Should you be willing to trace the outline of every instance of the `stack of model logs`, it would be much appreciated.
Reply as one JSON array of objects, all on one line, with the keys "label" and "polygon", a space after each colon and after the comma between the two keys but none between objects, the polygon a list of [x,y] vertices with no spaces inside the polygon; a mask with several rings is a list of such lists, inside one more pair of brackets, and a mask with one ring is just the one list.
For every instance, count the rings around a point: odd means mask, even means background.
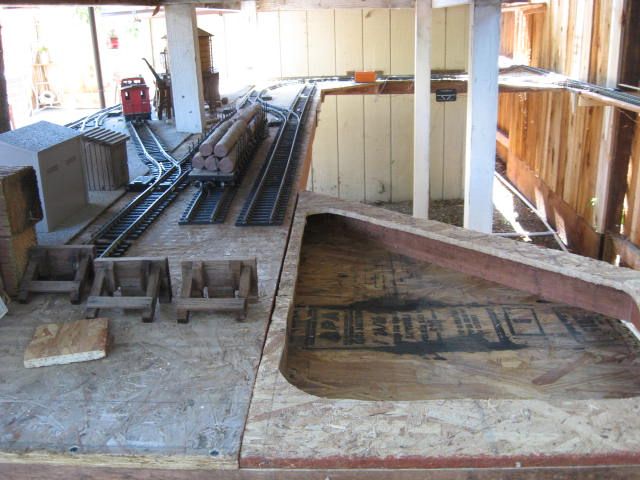
[{"label": "stack of model logs", "polygon": [[198,151],[192,159],[192,167],[216,173],[229,174],[234,173],[242,159],[244,149],[243,147],[257,139],[262,133],[261,127],[264,122],[264,113],[260,104],[254,104],[239,111],[235,117],[220,124],[201,144]]},{"label": "stack of model logs", "polygon": [[36,172],[32,167],[22,167],[0,166],[0,273],[6,293],[13,296],[17,294],[20,280],[25,270],[28,261],[29,249],[37,243],[35,224],[43,218],[38,191]]}]

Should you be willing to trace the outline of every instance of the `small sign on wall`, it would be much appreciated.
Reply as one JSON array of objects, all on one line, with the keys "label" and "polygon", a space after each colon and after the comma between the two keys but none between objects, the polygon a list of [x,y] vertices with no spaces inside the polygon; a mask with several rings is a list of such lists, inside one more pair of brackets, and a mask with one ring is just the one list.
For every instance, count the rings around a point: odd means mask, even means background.
[{"label": "small sign on wall", "polygon": [[457,89],[436,89],[436,102],[453,102],[457,100]]}]

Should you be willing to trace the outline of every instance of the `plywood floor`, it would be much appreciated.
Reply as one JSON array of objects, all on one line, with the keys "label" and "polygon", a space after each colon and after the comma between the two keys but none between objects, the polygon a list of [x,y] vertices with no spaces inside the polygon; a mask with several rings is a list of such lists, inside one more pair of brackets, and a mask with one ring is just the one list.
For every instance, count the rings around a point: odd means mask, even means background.
[{"label": "plywood floor", "polygon": [[[128,252],[127,256],[168,256],[174,296],[178,294],[181,281],[180,260],[193,258],[257,257],[260,299],[249,307],[246,321],[239,324],[231,314],[193,314],[189,324],[176,324],[174,305],[159,305],[154,323],[143,324],[138,314],[114,310],[104,312],[110,319],[110,331],[113,341],[108,357],[98,361],[28,370],[22,366],[24,351],[37,325],[83,318],[83,305],[71,305],[65,295],[35,295],[27,305],[11,304],[10,314],[0,320],[0,461],[30,461],[24,454],[38,454],[38,461],[96,463],[95,454],[118,455],[98,463],[175,468],[227,468],[237,466],[240,444],[271,309],[293,209],[293,196],[283,227],[235,227],[235,221],[271,144],[267,139],[261,146],[231,207],[224,225],[180,226],[178,220],[196,189],[191,186],[161,215]],[[94,230],[109,217],[104,216],[88,230]],[[77,241],[88,238],[88,232]]]},{"label": "plywood floor", "polygon": [[356,233],[336,228],[327,220],[309,217],[304,237],[296,293],[294,318],[288,340],[288,353],[283,372],[294,385],[316,396],[368,400],[427,400],[460,398],[581,399],[622,398],[640,395],[639,342],[620,321],[565,305],[546,302],[524,293],[482,280],[388,252],[386,248]]}]

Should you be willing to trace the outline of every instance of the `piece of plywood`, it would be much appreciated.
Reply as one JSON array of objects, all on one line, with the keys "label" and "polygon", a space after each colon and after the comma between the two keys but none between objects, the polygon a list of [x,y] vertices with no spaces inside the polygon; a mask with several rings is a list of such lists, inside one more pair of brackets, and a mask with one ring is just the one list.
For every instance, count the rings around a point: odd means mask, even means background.
[{"label": "piece of plywood", "polygon": [[443,167],[443,176],[442,199],[461,199],[464,195],[464,172],[465,144],[464,140],[466,125],[467,95],[458,95],[456,102],[441,103],[443,106],[443,137],[444,147],[441,156]]},{"label": "piece of plywood", "polygon": [[336,58],[335,37],[334,10],[330,9],[315,9],[307,11],[308,54],[309,68],[309,75],[313,76],[318,75],[335,75]]},{"label": "piece of plywood", "polygon": [[401,95],[391,95],[391,182],[392,186],[391,197],[391,202],[397,202],[411,200],[413,193],[413,95]]},{"label": "piece of plywood", "polygon": [[280,25],[278,12],[261,12],[257,14],[258,44],[256,47],[260,50],[258,55],[259,63],[259,72],[261,77],[266,78],[277,78],[281,77],[280,44]]},{"label": "piece of plywood", "polygon": [[291,77],[308,76],[307,22],[307,14],[303,11],[279,11],[281,72],[283,77]]},{"label": "piece of plywood", "polygon": [[430,170],[429,175],[430,195],[430,199],[435,200],[441,200],[443,196],[444,170],[449,167],[444,163],[445,151],[445,128],[444,121],[445,103],[435,102],[435,95],[431,94],[431,112],[430,141],[429,145],[430,151]]},{"label": "piece of plywood", "polygon": [[344,75],[351,71],[358,71],[363,70],[363,42],[362,35],[363,31],[362,22],[362,9],[335,9],[335,39],[336,61],[336,75]]},{"label": "piece of plywood", "polygon": [[389,74],[390,70],[390,9],[364,9],[362,17],[363,19],[363,68],[367,71],[380,71],[384,74]]},{"label": "piece of plywood", "polygon": [[338,146],[339,172],[339,188],[340,198],[360,201],[364,200],[364,141],[363,98],[362,94],[352,96],[336,96],[337,103]]},{"label": "piece of plywood", "polygon": [[338,182],[338,142],[337,119],[337,96],[327,96],[321,105],[318,120],[313,146],[313,192],[320,193],[339,197]]},{"label": "piece of plywood", "polygon": [[391,167],[390,162],[391,158],[390,97],[386,95],[365,95],[364,100],[364,116],[365,120],[364,129],[365,177],[365,201],[370,202],[388,202],[391,198]]},{"label": "piece of plywood", "polygon": [[94,360],[103,358],[107,355],[108,333],[108,318],[98,318],[97,319],[73,321],[61,324],[53,323],[38,326],[31,341],[27,347],[24,357],[24,367],[33,368]]},{"label": "piece of plywood", "polygon": [[391,9],[390,14],[390,75],[414,74],[415,27],[414,9]]}]

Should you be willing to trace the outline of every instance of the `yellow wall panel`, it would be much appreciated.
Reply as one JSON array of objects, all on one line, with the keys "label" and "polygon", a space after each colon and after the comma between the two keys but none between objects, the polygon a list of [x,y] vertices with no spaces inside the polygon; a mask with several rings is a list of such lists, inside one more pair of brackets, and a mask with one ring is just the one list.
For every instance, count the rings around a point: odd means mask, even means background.
[{"label": "yellow wall panel", "polygon": [[397,202],[411,200],[413,195],[413,95],[404,94],[390,95],[391,105],[391,120],[390,124],[391,138],[391,202]]},{"label": "yellow wall panel", "polygon": [[365,201],[370,202],[382,201],[387,202],[391,200],[391,122],[390,95],[365,95],[364,100],[364,143],[365,165]]},{"label": "yellow wall panel", "polygon": [[335,39],[336,61],[336,75],[345,75],[348,71],[363,70],[362,17],[362,9],[335,9]]},{"label": "yellow wall panel", "polygon": [[307,15],[306,11],[280,11],[279,15],[280,27],[281,72],[283,77],[308,76],[308,71],[307,26]]},{"label": "yellow wall panel", "polygon": [[258,38],[259,40],[257,47],[259,51],[257,57],[259,64],[256,66],[260,77],[265,78],[279,78],[281,74],[280,47],[280,25],[278,12],[258,12],[257,17]]},{"label": "yellow wall panel", "polygon": [[466,70],[468,51],[468,34],[469,10],[468,6],[459,6],[446,9],[446,45],[445,68],[451,70]]},{"label": "yellow wall panel", "polygon": [[307,11],[308,45],[308,53],[309,75],[335,75],[335,41],[334,18],[334,11],[330,9],[315,9]]},{"label": "yellow wall panel", "polygon": [[363,95],[358,95],[337,96],[338,153],[339,165],[339,196],[344,199],[360,201],[364,200],[364,144]]},{"label": "yellow wall panel", "polygon": [[313,191],[319,193],[330,195],[338,197],[338,155],[337,116],[337,96],[330,95],[325,97],[325,101],[321,104],[318,118],[318,122],[313,145],[312,158],[313,162],[312,165]]},{"label": "yellow wall panel", "polygon": [[415,18],[413,9],[390,9],[390,74],[395,75],[414,74],[415,37]]},{"label": "yellow wall panel", "polygon": [[432,41],[431,56],[432,70],[444,70],[446,65],[445,58],[446,34],[446,9],[434,9],[432,16]]},{"label": "yellow wall panel", "polygon": [[[445,148],[445,127],[444,123],[445,115],[445,103],[435,101],[435,95],[431,95],[431,114],[430,137],[430,170],[429,174],[430,198],[436,200],[443,199],[444,171],[446,167],[443,161]],[[464,142],[464,138],[460,138],[460,142]]]},{"label": "yellow wall panel", "polygon": [[444,164],[443,189],[443,199],[458,199],[464,197],[464,173],[465,151],[466,121],[467,99],[466,95],[459,95],[457,101],[444,104],[444,143],[445,147],[441,158]]},{"label": "yellow wall panel", "polygon": [[381,71],[385,74],[389,74],[390,70],[390,9],[377,8],[379,9],[363,9],[363,68],[367,71]]}]

